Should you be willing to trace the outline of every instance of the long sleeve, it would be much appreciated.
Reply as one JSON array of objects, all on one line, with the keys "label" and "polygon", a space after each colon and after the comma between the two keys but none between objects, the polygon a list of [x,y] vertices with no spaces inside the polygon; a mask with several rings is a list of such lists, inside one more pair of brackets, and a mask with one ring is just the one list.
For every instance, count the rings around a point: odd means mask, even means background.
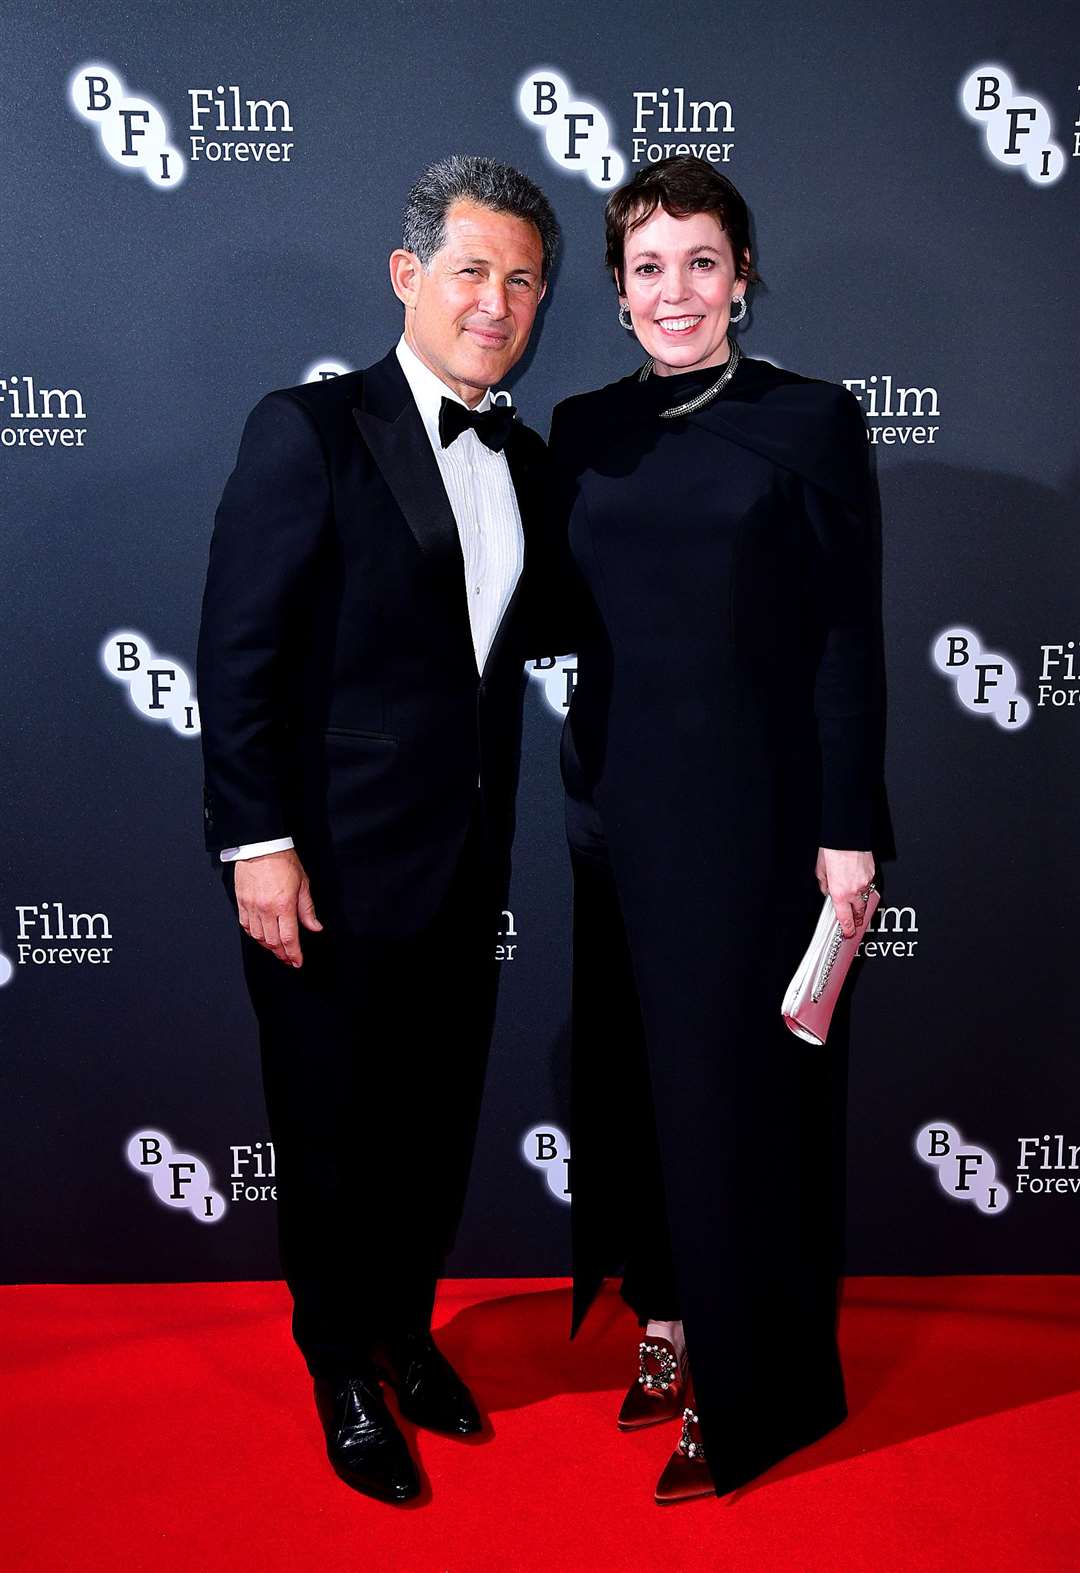
[{"label": "long sleeve", "polygon": [[198,688],[204,761],[206,842],[211,850],[288,837],[281,795],[280,750],[285,672],[281,658],[289,637],[289,622],[320,546],[329,515],[329,485],[321,443],[305,409],[286,392],[264,396],[247,419],[235,468],[226,484],[215,519],[202,612],[197,661]]},{"label": "long sleeve", "polygon": [[568,524],[577,488],[570,438],[574,423],[569,408],[571,401],[563,401],[553,412],[545,464],[545,521],[541,540],[542,556],[530,566],[531,587],[528,626],[529,656],[536,657],[567,654],[578,651],[582,627],[583,588],[569,548]]},{"label": "long sleeve", "polygon": [[822,807],[820,845],[838,849],[874,850],[881,832],[884,797],[884,665],[877,510],[870,472],[866,428],[857,400],[845,392],[839,396],[834,414],[837,473],[844,483],[834,492],[804,481],[805,510],[813,535],[812,592],[820,618],[821,646],[813,689],[822,761]]}]

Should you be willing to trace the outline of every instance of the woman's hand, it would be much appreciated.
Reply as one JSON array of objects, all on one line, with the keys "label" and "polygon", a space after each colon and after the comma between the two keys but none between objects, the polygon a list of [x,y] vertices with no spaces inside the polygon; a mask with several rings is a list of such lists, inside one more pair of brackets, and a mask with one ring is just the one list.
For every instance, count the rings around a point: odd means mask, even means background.
[{"label": "woman's hand", "polygon": [[821,892],[831,896],[838,921],[846,938],[852,937],[863,922],[866,902],[861,898],[875,875],[875,865],[872,853],[865,851],[842,850],[819,848],[815,871]]}]

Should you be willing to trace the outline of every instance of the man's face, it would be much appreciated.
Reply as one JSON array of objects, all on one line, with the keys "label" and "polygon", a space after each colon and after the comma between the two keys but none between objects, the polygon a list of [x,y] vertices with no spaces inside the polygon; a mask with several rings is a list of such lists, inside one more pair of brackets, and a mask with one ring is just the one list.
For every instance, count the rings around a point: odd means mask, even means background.
[{"label": "man's face", "polygon": [[444,243],[426,271],[413,253],[398,249],[389,258],[393,288],[406,307],[406,339],[422,361],[470,405],[476,404],[488,387],[497,385],[524,353],[544,286],[541,280],[542,246],[539,232],[531,222],[460,199],[451,206],[446,218]]}]

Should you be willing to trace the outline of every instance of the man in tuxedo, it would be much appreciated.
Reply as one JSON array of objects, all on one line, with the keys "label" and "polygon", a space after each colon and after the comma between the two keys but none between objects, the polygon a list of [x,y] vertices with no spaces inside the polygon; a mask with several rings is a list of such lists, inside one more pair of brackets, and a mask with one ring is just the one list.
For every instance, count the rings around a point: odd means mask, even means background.
[{"label": "man in tuxedo", "polygon": [[252,410],[215,519],[199,640],[198,685],[205,767],[205,831],[238,917],[245,977],[259,1025],[263,1084],[277,1159],[280,1253],[294,1304],[293,1333],[311,1372],[332,1465],[352,1487],[400,1503],[420,1490],[414,1461],[382,1395],[385,1381],[412,1423],[465,1437],[482,1425],[470,1393],[429,1336],[435,1283],[461,1214],[496,999],[496,932],[507,889],[530,607],[546,561],[543,441],[489,394],[524,353],[558,244],[558,226],[545,196],[521,173],[488,159],[450,157],[428,168],[410,194],[389,275],[404,310],[404,335],[385,358],[365,370],[268,394]]}]

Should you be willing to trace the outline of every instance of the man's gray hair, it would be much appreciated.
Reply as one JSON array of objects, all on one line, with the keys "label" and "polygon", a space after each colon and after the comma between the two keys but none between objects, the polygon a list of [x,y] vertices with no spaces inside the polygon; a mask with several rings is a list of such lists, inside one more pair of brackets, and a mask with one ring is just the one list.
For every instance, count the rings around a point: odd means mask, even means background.
[{"label": "man's gray hair", "polygon": [[452,155],[429,165],[409,192],[402,217],[403,247],[418,256],[426,270],[444,242],[447,212],[456,201],[466,200],[496,212],[511,214],[535,225],[542,243],[542,279],[547,280],[559,245],[560,229],[551,205],[538,186],[515,168],[488,158]]}]

